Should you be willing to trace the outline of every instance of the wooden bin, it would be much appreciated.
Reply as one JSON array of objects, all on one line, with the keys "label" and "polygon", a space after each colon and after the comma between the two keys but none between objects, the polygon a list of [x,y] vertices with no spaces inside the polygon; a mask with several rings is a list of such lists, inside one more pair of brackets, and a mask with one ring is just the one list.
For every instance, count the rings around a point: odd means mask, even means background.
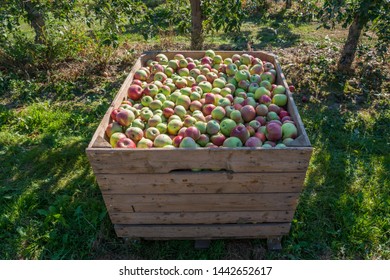
[{"label": "wooden bin", "polygon": [[[165,240],[170,239],[188,239],[203,240],[233,238],[267,238],[271,246],[280,247],[280,237],[288,234],[307,170],[312,151],[309,140],[278,61],[275,56],[262,52],[246,52],[274,64],[277,71],[276,83],[286,86],[288,99],[288,110],[297,126],[299,135],[290,147],[285,149],[243,148],[155,149],[111,149],[104,130],[111,121],[110,114],[127,96],[127,90],[131,83],[135,71],[145,64],[146,60],[155,58],[157,52],[148,52],[141,55],[117,94],[96,131],[86,151],[102,193],[111,220],[119,237]],[[187,57],[201,58],[205,52],[179,51]],[[216,52],[224,58],[240,52]],[[177,52],[164,52],[170,59]],[[202,169],[208,171],[192,172],[191,169]]]}]

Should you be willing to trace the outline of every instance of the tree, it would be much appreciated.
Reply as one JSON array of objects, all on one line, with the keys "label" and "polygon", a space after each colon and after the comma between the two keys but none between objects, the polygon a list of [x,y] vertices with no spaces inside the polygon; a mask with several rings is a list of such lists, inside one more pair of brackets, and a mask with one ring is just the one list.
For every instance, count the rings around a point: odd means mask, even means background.
[{"label": "tree", "polygon": [[333,28],[336,24],[341,23],[345,27],[349,27],[347,39],[341,52],[340,58],[338,62],[338,70],[342,72],[347,72],[351,70],[351,68],[362,32],[362,31],[370,28],[377,33],[379,40],[378,48],[386,49],[390,42],[390,38],[388,35],[389,18],[388,13],[390,9],[390,1],[386,0],[376,0],[372,1],[364,0],[325,0],[322,8],[319,13],[320,18],[325,28]]},{"label": "tree", "polygon": [[201,7],[201,0],[190,0],[191,8],[191,22],[192,26],[191,31],[191,49],[195,50],[199,50],[202,49],[204,40],[203,33],[203,23]]},{"label": "tree", "polygon": [[222,30],[225,32],[235,32],[240,30],[244,14],[242,8],[241,0],[230,0],[226,1],[222,0],[190,0],[191,8],[192,31],[191,32],[191,48],[196,50],[203,49],[204,33],[210,33]]}]

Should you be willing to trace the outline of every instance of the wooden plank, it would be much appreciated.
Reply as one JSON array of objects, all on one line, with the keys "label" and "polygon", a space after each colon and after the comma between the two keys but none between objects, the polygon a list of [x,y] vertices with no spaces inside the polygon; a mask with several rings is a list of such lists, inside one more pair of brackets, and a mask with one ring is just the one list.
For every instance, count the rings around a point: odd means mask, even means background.
[{"label": "wooden plank", "polygon": [[170,172],[172,173],[160,174],[96,174],[97,181],[103,194],[168,194],[191,193],[255,193],[278,192],[300,192],[303,186],[305,176],[305,172],[283,173],[243,173],[221,172]]},{"label": "wooden plank", "polygon": [[115,225],[115,231],[119,237],[140,238],[161,240],[168,239],[210,239],[233,238],[266,238],[269,236],[274,236],[287,235],[289,232],[291,224],[289,223],[269,223],[265,224],[254,224],[232,225]]},{"label": "wooden plank", "polygon": [[100,148],[101,149],[88,148],[87,151],[89,159],[95,174],[102,173],[109,174],[130,173],[167,173],[175,170],[186,169],[222,169],[227,171],[240,172],[306,172],[310,159],[312,148],[306,148],[267,149],[261,148],[228,148],[206,149],[202,148],[192,149],[176,148],[178,149],[122,149]]},{"label": "wooden plank", "polygon": [[286,88],[286,94],[288,98],[287,109],[295,123],[296,123],[297,128],[299,137],[291,144],[288,146],[309,147],[311,146],[311,144],[305,129],[294,100],[292,94],[289,89],[286,79],[284,75],[281,67],[278,60],[275,57],[275,64],[274,62],[277,72],[277,84],[282,85]]},{"label": "wooden plank", "polygon": [[254,211],[277,210],[295,210],[297,202],[300,193],[267,193],[265,194],[192,194],[146,195],[103,195],[107,208],[109,212],[198,212],[221,211]]},{"label": "wooden plank", "polygon": [[260,211],[212,212],[166,212],[158,213],[154,212],[150,213],[126,212],[110,212],[109,214],[113,224],[137,224],[141,225],[150,224],[237,224],[256,223],[279,222],[291,222],[295,211],[289,210],[287,211]]},{"label": "wooden plank", "polygon": [[[114,109],[118,108],[123,100],[127,99],[127,89],[131,84],[133,80],[134,74],[142,65],[141,58],[138,58],[134,66],[127,77],[110,105],[91,140],[88,147],[93,147],[97,148],[106,147],[111,147],[109,144],[105,135],[105,130],[108,124],[112,122],[110,118],[110,114]],[[102,142],[103,139],[105,139],[107,143]]]}]

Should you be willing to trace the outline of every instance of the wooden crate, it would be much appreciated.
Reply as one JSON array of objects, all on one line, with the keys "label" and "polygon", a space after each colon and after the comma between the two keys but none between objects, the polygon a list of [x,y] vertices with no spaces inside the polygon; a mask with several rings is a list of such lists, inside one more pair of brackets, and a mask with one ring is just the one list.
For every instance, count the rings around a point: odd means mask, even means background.
[{"label": "wooden crate", "polygon": [[[248,148],[188,149],[112,149],[105,134],[105,129],[110,122],[110,114],[127,96],[127,89],[130,85],[135,71],[145,64],[148,59],[154,58],[157,52],[147,52],[140,56],[103,118],[86,151],[99,185],[112,222],[119,237],[154,239],[188,239],[203,240],[230,238],[267,238],[271,241],[280,241],[280,237],[289,233],[291,223],[303,185],[312,150],[309,140],[276,56],[262,52],[244,52],[274,63],[277,71],[277,84],[282,84],[287,88],[288,110],[297,125],[299,135],[290,147],[283,149]],[[181,51],[186,57],[201,58],[205,52]],[[240,52],[216,52],[224,58]],[[177,52],[164,52],[170,59]],[[202,169],[207,171],[193,172],[191,169]]]}]

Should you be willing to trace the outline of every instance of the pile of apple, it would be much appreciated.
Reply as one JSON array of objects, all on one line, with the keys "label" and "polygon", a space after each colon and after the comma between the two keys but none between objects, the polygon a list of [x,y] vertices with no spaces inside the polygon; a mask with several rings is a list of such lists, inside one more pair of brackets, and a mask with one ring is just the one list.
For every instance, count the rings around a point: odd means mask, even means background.
[{"label": "pile of apple", "polygon": [[178,53],[171,60],[164,54],[157,54],[154,60],[147,61],[146,65],[135,72],[133,81],[128,90],[128,100],[123,101],[119,108],[114,109],[111,114],[112,123],[107,126],[106,133],[113,148],[159,148],[236,147],[286,148],[297,136],[297,128],[286,108],[288,100],[284,86],[275,84],[276,72],[273,64],[247,54],[235,54],[231,57],[224,59],[212,50],[207,50],[201,59],[194,59]]}]

